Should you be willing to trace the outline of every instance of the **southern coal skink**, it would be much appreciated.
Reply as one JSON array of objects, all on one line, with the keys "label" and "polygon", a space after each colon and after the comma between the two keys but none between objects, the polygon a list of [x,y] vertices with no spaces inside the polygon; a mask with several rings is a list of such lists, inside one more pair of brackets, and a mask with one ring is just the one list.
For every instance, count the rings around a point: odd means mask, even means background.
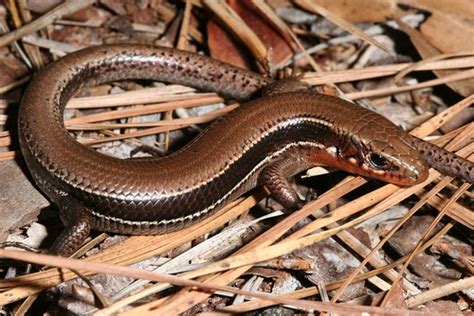
[{"label": "southern coal skink", "polygon": [[[472,163],[414,138],[380,115],[338,98],[319,94],[296,80],[273,81],[267,78],[200,55],[167,48],[128,44],[98,46],[73,53],[51,64],[34,77],[23,97],[19,115],[19,136],[22,152],[32,176],[40,188],[60,209],[60,214],[66,228],[53,245],[51,252],[62,255],[70,255],[89,234],[91,229],[127,234],[155,234],[183,228],[208,216],[233,199],[260,184],[266,185],[277,201],[290,210],[300,207],[302,202],[288,183],[287,178],[313,166],[322,165],[401,185],[410,185],[421,182],[427,177],[428,167],[419,150],[420,145],[432,164],[444,164],[440,158],[449,158],[451,167],[446,171],[473,182]],[[150,79],[186,85],[243,100],[252,99],[231,113],[218,120],[182,149],[164,158],[133,159],[123,160],[101,154],[77,142],[66,130],[63,123],[63,112],[68,100],[82,88],[122,79]]]}]

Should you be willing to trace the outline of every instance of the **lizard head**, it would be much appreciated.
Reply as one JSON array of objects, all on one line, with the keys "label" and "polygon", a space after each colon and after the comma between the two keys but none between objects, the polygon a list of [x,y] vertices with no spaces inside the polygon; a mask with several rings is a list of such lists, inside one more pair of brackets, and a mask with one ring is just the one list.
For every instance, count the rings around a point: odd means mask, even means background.
[{"label": "lizard head", "polygon": [[378,141],[377,140],[363,141],[362,146],[357,146],[357,157],[352,157],[348,159],[349,162],[360,169],[359,173],[376,179],[395,184],[404,186],[417,184],[424,181],[428,175],[428,168],[420,154],[408,137],[397,135],[397,137],[390,137],[390,140]]},{"label": "lizard head", "polygon": [[361,122],[355,130],[349,137],[352,146],[348,146],[348,150],[342,152],[343,159],[355,168],[354,172],[358,174],[395,184],[405,186],[417,184],[424,181],[428,176],[428,172],[429,168],[426,164],[420,153],[415,146],[412,137],[405,131],[388,120],[374,113],[371,113],[365,116],[365,123]]},{"label": "lizard head", "polygon": [[343,170],[348,172],[367,177],[402,186],[409,186],[423,182],[428,177],[428,168],[425,164],[419,152],[410,143],[406,143],[400,139],[396,138],[388,142],[384,142],[373,140],[368,141],[361,140],[353,141],[348,145],[339,147],[333,146],[315,149],[314,156],[318,164]]},{"label": "lizard head", "polygon": [[338,126],[336,131],[331,138],[333,143],[323,144],[322,148],[314,149],[313,161],[321,165],[342,170],[359,175],[402,186],[408,186],[423,182],[428,176],[429,169],[420,153],[417,149],[411,136],[403,130],[388,120],[375,113],[364,110],[362,119],[347,120]]}]

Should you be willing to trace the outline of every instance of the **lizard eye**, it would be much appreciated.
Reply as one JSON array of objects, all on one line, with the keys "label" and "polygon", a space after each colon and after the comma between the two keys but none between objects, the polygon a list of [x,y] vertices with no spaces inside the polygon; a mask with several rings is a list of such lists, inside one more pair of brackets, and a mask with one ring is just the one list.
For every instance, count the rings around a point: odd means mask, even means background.
[{"label": "lizard eye", "polygon": [[372,152],[369,156],[369,161],[372,166],[373,167],[377,169],[386,169],[388,166],[389,168],[389,161],[380,155],[373,153]]}]

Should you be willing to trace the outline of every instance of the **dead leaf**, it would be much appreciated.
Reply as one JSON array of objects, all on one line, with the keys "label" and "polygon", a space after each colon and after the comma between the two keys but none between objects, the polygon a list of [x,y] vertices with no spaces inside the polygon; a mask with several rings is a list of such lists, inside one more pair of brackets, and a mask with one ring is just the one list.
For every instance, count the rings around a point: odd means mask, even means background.
[{"label": "dead leaf", "polygon": [[474,15],[469,18],[438,12],[433,12],[426,22],[421,25],[420,32],[425,36],[426,40],[443,53],[450,53],[464,51],[474,50]]},{"label": "dead leaf", "polygon": [[407,309],[407,306],[405,302],[404,295],[404,291],[402,286],[398,282],[395,289],[394,289],[390,292],[390,296],[387,301],[384,307],[398,309]]},{"label": "dead leaf", "polygon": [[[291,56],[292,52],[291,48],[281,35],[274,30],[253,8],[250,1],[240,1],[230,0],[229,4],[248,26],[258,37],[271,54],[270,63],[277,64],[285,60]],[[219,25],[214,22],[210,22],[208,26],[209,45],[211,56],[241,67],[249,68],[249,63],[246,61],[247,57],[243,50],[239,47],[243,46],[234,39]]]},{"label": "dead leaf", "polygon": [[395,16],[403,12],[398,8],[396,0],[361,0],[357,1],[337,0],[317,0],[318,4],[334,14],[350,22],[356,23],[373,22],[385,22],[389,16]]},{"label": "dead leaf", "polygon": [[210,20],[207,25],[208,43],[210,54],[213,58],[217,59],[222,61],[242,68],[249,69],[251,68],[251,65],[247,62],[249,55],[232,37],[229,33],[224,30],[221,26],[214,21]]},{"label": "dead leaf", "polygon": [[434,13],[432,12],[444,13],[452,15],[456,15],[464,19],[465,17],[472,18],[474,15],[474,7],[472,4],[472,0],[441,1],[425,0],[399,0],[397,3],[407,5],[428,11]]},{"label": "dead leaf", "polygon": [[[423,59],[426,59],[440,54],[439,50],[431,44],[430,40],[427,40],[423,34],[404,23],[400,19],[396,19],[397,23],[402,31],[406,33],[410,38],[413,44]],[[474,80],[470,79],[468,80],[459,81],[447,83],[445,84],[451,88],[451,89],[463,96],[471,95],[474,91]],[[443,70],[436,70],[438,71],[433,71],[437,77],[444,77],[453,74],[457,73],[457,71]],[[446,29],[446,27],[441,27],[437,30],[438,34],[441,29]],[[455,37],[453,33],[449,37]],[[473,51],[474,49],[474,43],[468,45],[473,45]],[[474,39],[474,31],[472,37]],[[464,51],[461,49],[457,51]]]}]

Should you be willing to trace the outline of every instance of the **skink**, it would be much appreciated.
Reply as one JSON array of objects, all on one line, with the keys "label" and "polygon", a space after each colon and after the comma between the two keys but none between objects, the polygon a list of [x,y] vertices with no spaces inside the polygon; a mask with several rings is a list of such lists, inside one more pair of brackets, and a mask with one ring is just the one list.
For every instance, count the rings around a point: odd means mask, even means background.
[{"label": "skink", "polygon": [[[448,157],[452,167],[445,171],[473,182],[473,164],[414,138],[380,115],[338,98],[315,93],[296,80],[273,81],[260,75],[199,55],[173,49],[128,44],[98,46],[73,53],[51,64],[33,78],[23,97],[19,115],[19,137],[22,152],[28,167],[37,185],[60,208],[60,215],[66,227],[52,246],[51,252],[61,255],[70,255],[89,234],[91,229],[127,234],[156,234],[183,228],[208,216],[228,202],[258,185],[266,185],[278,202],[289,209],[299,208],[303,203],[288,183],[287,178],[313,166],[322,165],[401,185],[413,185],[427,178],[428,167],[418,147],[430,158],[429,164],[443,163],[442,158]],[[125,79],[149,79],[186,85],[243,100],[253,99],[217,121],[182,149],[164,158],[133,159],[123,160],[101,154],[77,142],[66,130],[63,123],[63,111],[69,99],[81,89],[106,82]],[[255,98],[264,89],[263,96]]]}]

